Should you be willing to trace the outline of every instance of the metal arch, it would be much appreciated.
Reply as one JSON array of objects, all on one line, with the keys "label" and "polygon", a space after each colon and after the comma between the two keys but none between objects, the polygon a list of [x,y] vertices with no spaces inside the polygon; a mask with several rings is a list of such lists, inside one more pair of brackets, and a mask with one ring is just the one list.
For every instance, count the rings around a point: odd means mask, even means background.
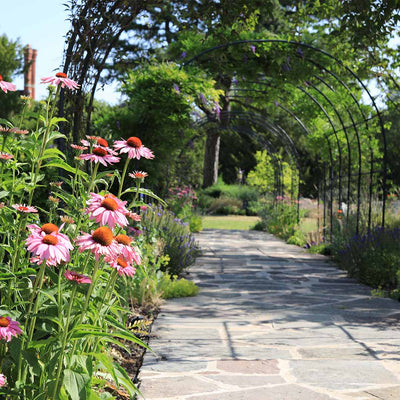
[{"label": "metal arch", "polygon": [[[341,201],[341,197],[340,199],[341,191],[341,187],[342,165],[342,157],[340,143],[337,134],[336,129],[332,121],[324,107],[319,103],[317,99],[300,86],[296,86],[299,89],[311,98],[320,108],[326,117],[332,127],[336,140],[339,153],[339,173],[338,178],[339,200],[339,204]],[[332,166],[333,168],[333,164],[331,161],[330,172],[330,187],[331,191],[330,214],[330,233],[332,239],[333,231],[333,171]]]},{"label": "metal arch", "polygon": [[386,200],[387,188],[387,146],[386,135],[383,120],[380,112],[373,97],[361,79],[349,67],[345,66],[341,60],[324,50],[302,42],[291,41],[279,39],[249,39],[245,40],[240,40],[222,44],[202,51],[185,62],[181,66],[181,68],[189,64],[193,61],[208,53],[212,52],[216,50],[236,45],[250,43],[278,43],[304,47],[324,55],[335,61],[339,66],[349,72],[361,86],[371,101],[374,108],[375,108],[379,121],[380,128],[383,140],[383,166],[382,187],[383,191],[382,208],[382,220],[381,224],[383,228],[385,225]]},{"label": "metal arch", "polygon": [[[347,204],[349,204],[350,187],[351,171],[351,151],[348,134],[347,135],[347,130],[344,124],[340,114],[329,98],[316,86],[313,83],[309,82],[307,83],[316,90],[327,101],[334,111],[338,118],[345,134],[346,141],[348,154],[348,187],[347,200]],[[342,211],[341,192],[341,186],[339,189],[339,200],[338,209]],[[349,210],[349,207],[346,209]],[[332,90],[334,89],[329,88]]]},{"label": "metal arch", "polygon": [[[230,111],[229,114],[232,118],[232,122],[238,119],[240,121],[244,121],[248,123],[255,123],[259,126],[271,133],[272,133],[275,138],[279,140],[283,140],[286,146],[283,146],[288,155],[288,156],[292,157],[298,161],[299,156],[293,142],[287,132],[281,128],[282,131],[280,131],[272,124],[262,119],[262,116],[257,115],[253,113],[245,112],[236,112]],[[206,124],[216,122],[213,120],[211,120],[206,116],[201,119],[197,121],[195,125],[202,126]],[[262,135],[257,134],[253,131],[252,137],[261,142],[267,139]],[[228,128],[234,130],[234,127],[231,126]],[[296,163],[297,169],[299,170],[297,162]],[[282,165],[280,168],[282,174]],[[269,141],[270,146],[273,144]],[[290,151],[288,153],[288,147]],[[227,129],[225,128],[219,128],[222,129]]]},{"label": "metal arch", "polygon": [[[333,164],[334,166],[333,158],[333,154],[332,149],[328,135],[324,132],[325,139],[327,140],[329,152],[330,160],[330,164],[329,168],[330,174],[329,173],[330,187],[330,195],[333,200]],[[331,200],[330,205],[330,216],[331,214],[330,223],[330,233],[331,239],[333,234],[333,205]],[[324,190],[324,232],[326,228],[326,195]],[[319,105],[318,101],[315,101],[313,96],[306,92],[313,100],[317,105]],[[336,136],[339,152],[341,150],[337,135]],[[305,129],[305,125],[301,122],[301,124]],[[310,133],[307,128],[305,132]],[[297,117],[296,115],[297,120],[302,121]],[[340,179],[341,174],[340,172],[339,179]],[[324,180],[325,178],[325,172],[324,174]],[[324,183],[324,189],[326,186]],[[299,209],[298,214],[299,216]],[[329,115],[328,118],[329,120]]]},{"label": "metal arch", "polygon": [[[311,59],[307,58],[305,59],[317,67],[322,71],[326,72],[330,75],[345,88],[352,98],[363,118],[363,122],[368,133],[369,140],[371,140],[368,121],[369,121],[356,97],[352,91],[343,80],[338,77],[334,72]],[[347,112],[352,122],[353,127],[356,134],[359,155],[358,162],[359,166],[358,170],[357,193],[357,215],[356,234],[358,234],[359,228],[360,211],[361,201],[361,170],[362,166],[361,155],[361,143],[357,127],[358,123],[355,122],[352,113],[347,108]],[[371,225],[372,203],[372,191],[373,173],[374,151],[369,141],[370,156],[371,160],[370,161],[371,166],[370,169],[370,185],[368,207],[368,232],[370,231]],[[317,78],[323,80],[317,76]]]},{"label": "metal arch", "polygon": [[[289,134],[282,128],[277,126],[273,124],[267,120],[264,121],[263,116],[248,112],[232,112],[231,110],[230,115],[234,117],[236,116],[243,117],[251,117],[250,121],[257,121],[259,125],[268,128],[269,130],[277,135],[276,137],[282,138],[283,137],[279,134],[282,133],[284,140],[289,146],[291,150],[292,155],[297,161],[299,158],[299,154],[295,145]],[[268,126],[264,126],[265,123]]]},{"label": "metal arch", "polygon": [[[338,131],[332,121],[328,114],[321,104],[310,94],[302,88],[298,86],[297,88],[301,90],[307,94],[319,107],[325,114],[333,129],[337,144],[339,153],[339,204],[341,204],[341,180],[342,176],[341,169],[341,148],[339,140],[337,134]],[[333,234],[333,202],[332,204],[333,196],[333,165],[334,165],[331,145],[328,136],[324,134],[328,144],[330,160],[331,161],[329,170],[330,172],[329,176],[330,182],[330,194],[331,198],[330,207],[330,233],[331,239]],[[326,224],[326,201],[324,201],[324,231]],[[347,128],[342,123],[343,129]],[[262,84],[259,82],[254,82],[257,84]],[[348,138],[346,134],[347,144],[348,142]],[[249,92],[253,89],[248,89]],[[306,131],[308,134],[309,132],[307,129]],[[303,127],[306,126],[302,123]],[[272,86],[271,84],[267,86]],[[233,95],[229,97],[234,97]],[[297,116],[295,117],[299,120]],[[324,198],[326,197],[324,194]]]}]

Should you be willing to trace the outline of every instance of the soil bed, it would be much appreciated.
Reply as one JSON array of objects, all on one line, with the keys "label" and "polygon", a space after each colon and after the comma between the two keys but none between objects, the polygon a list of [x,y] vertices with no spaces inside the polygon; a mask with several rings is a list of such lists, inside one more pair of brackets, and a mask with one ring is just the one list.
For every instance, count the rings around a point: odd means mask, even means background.
[{"label": "soil bed", "polygon": [[[138,378],[140,369],[142,365],[144,356],[147,350],[143,347],[131,342],[123,341],[124,345],[129,348],[129,352],[115,345],[111,345],[110,350],[115,362],[125,369],[134,384],[139,388],[140,382]],[[134,307],[131,315],[128,319],[128,324],[129,330],[145,343],[148,344],[151,336],[151,331],[153,323],[157,317],[159,310],[159,308],[149,306],[145,307]],[[130,400],[130,396],[128,394],[123,388],[117,388],[110,382],[109,385],[103,389],[112,394],[116,400]]]}]

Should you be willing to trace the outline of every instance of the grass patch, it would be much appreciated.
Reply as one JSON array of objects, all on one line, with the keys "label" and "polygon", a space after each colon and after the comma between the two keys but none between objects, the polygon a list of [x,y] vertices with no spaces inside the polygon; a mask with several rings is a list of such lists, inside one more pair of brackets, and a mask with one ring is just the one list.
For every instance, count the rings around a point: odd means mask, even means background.
[{"label": "grass patch", "polygon": [[219,229],[242,230],[248,230],[261,220],[256,216],[245,216],[229,215],[227,216],[203,216],[203,229]]}]

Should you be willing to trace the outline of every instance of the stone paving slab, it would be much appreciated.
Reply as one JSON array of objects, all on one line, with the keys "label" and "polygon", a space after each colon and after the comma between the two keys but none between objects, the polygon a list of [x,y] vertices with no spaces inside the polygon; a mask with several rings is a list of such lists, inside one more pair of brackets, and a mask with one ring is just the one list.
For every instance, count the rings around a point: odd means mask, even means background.
[{"label": "stone paving slab", "polygon": [[140,389],[147,400],[400,400],[400,303],[393,300],[371,297],[369,288],[348,278],[325,257],[307,253],[295,246],[288,245],[264,232],[207,230],[196,236],[203,253],[191,270],[188,278],[199,284],[200,294],[193,298],[168,300],[164,305],[154,326],[150,345],[156,354],[147,353],[139,377],[141,381]]}]

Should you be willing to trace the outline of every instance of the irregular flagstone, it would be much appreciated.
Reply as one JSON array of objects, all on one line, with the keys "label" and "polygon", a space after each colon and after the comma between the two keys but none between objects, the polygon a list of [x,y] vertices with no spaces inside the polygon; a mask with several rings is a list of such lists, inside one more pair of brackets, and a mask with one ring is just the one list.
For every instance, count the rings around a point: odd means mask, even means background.
[{"label": "irregular flagstone", "polygon": [[198,396],[193,396],[186,398],[191,400],[292,400],[332,400],[333,398],[327,395],[315,392],[315,391],[295,385],[283,385],[281,386],[269,387],[254,389],[249,389],[240,391],[210,394]]},{"label": "irregular flagstone", "polygon": [[390,299],[372,298],[369,288],[348,278],[325,257],[306,253],[300,248],[288,245],[268,234],[258,232],[209,230],[196,236],[204,252],[190,271],[189,278],[199,284],[200,293],[197,297],[168,300],[163,307],[154,326],[150,345],[156,354],[147,353],[139,377],[141,381],[140,389],[147,400],[336,400],[400,399],[400,304]]}]

